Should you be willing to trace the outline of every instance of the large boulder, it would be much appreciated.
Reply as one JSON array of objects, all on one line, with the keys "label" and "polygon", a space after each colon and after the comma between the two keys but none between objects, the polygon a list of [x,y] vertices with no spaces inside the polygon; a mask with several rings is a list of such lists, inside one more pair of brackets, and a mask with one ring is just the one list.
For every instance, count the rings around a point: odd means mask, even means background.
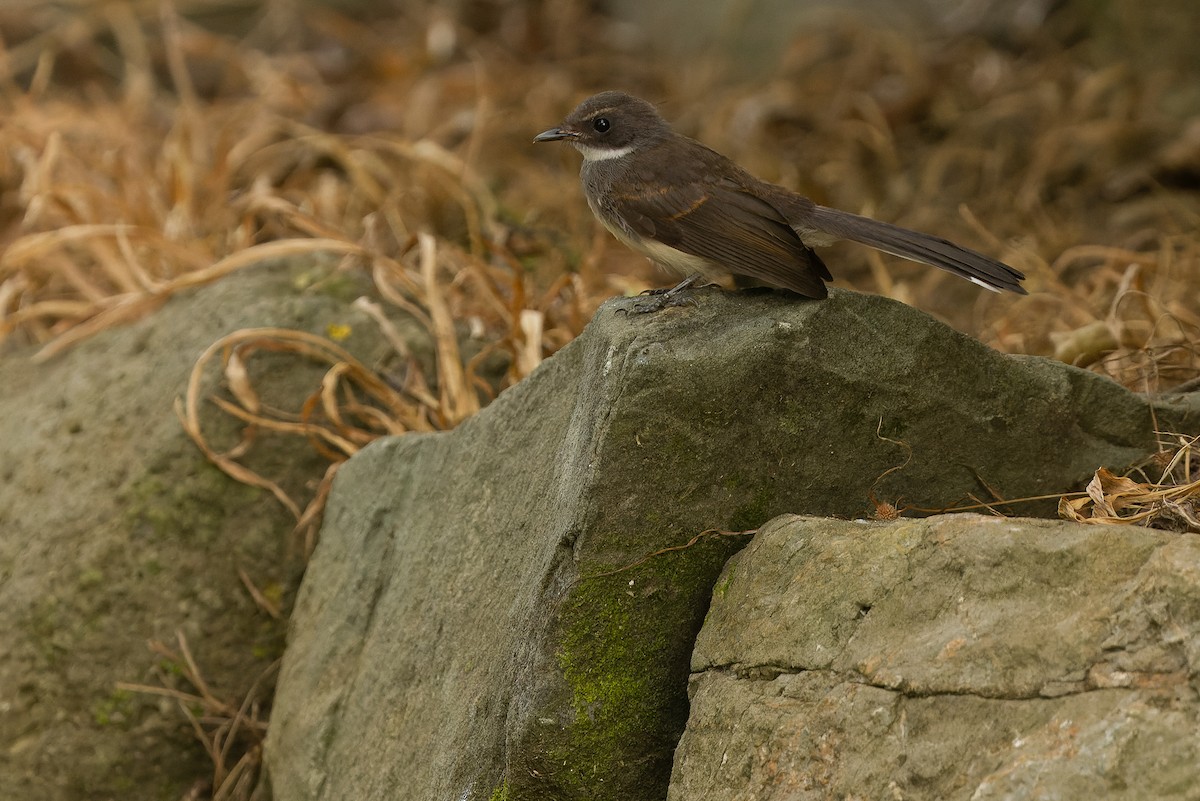
[{"label": "large boulder", "polygon": [[[283,649],[283,625],[258,609],[238,576],[241,570],[266,593],[288,601],[303,569],[302,549],[289,536],[293,521],[270,495],[235,482],[210,465],[186,435],[172,407],[184,391],[193,362],[212,341],[241,327],[277,325],[322,334],[330,324],[349,325],[353,332],[344,345],[368,362],[388,352],[375,324],[347,304],[370,283],[309,261],[291,266],[276,263],[176,297],[161,311],[137,323],[101,334],[45,364],[31,363],[32,348],[12,348],[0,358],[0,712],[0,797],[44,801],[181,798],[214,768],[174,700],[120,690],[117,683],[171,684],[178,669],[147,649],[148,639],[176,647],[176,631],[183,632],[214,695],[235,706]],[[267,357],[250,361],[255,386],[266,402],[295,404],[319,385],[322,366]],[[294,492],[325,468],[306,442],[262,437],[253,454],[265,454],[257,465]],[[205,413],[206,430],[224,447],[236,442],[231,426]]]},{"label": "large boulder", "polygon": [[1200,538],[1125,526],[1098,527],[1065,522],[950,515],[922,520],[875,523],[784,516],[764,528],[726,567],[693,655],[692,715],[676,755],[669,801],[802,801],[832,798],[897,798],[936,801],[1030,798],[1195,799],[1200,775]]},{"label": "large boulder", "polygon": [[[825,302],[803,302],[781,294],[698,292],[696,306],[630,316],[628,299],[606,303],[584,334],[455,432],[382,440],[356,455],[338,474],[318,547],[297,600],[268,741],[268,767],[277,798],[293,801],[322,798],[535,799],[660,799],[666,796],[674,749],[688,716],[687,686],[692,644],[722,564],[747,538],[733,535],[787,511],[854,518],[870,511],[873,496],[931,510],[969,501],[1042,495],[1078,487],[1101,465],[1121,467],[1155,450],[1154,415],[1147,401],[1094,374],[1041,359],[1001,356],[912,308],[878,297],[835,290]],[[1196,425],[1183,406],[1156,410],[1160,423]],[[1052,516],[1054,502],[1041,500],[1008,509]]]}]

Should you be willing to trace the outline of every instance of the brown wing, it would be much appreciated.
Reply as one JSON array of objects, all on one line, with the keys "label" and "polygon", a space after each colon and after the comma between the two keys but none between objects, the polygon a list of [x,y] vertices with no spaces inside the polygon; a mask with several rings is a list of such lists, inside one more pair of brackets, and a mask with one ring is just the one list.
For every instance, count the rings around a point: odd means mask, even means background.
[{"label": "brown wing", "polygon": [[696,149],[686,153],[672,153],[670,159],[656,159],[649,162],[656,165],[627,181],[628,190],[612,197],[612,209],[638,234],[721,265],[731,273],[749,276],[817,299],[827,296],[824,280],[832,279],[826,267],[817,255],[803,243],[777,209],[764,200],[745,191],[737,179],[742,170],[723,157],[695,142]]}]

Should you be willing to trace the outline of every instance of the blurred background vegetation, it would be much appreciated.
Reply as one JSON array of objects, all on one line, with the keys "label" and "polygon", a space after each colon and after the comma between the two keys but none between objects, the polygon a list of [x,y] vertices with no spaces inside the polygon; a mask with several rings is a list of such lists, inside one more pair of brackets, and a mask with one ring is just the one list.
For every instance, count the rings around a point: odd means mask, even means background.
[{"label": "blurred background vegetation", "polygon": [[464,0],[460,2],[245,0],[8,0],[0,18],[0,349],[41,344],[43,358],[91,333],[151,311],[164,297],[256,262],[253,246],[296,240],[336,241],[344,269],[372,269],[419,307],[426,301],[406,277],[418,232],[436,237],[446,299],[455,318],[511,354],[510,383],[573,337],[604,298],[662,284],[667,279],[604,234],[588,213],[576,181],[578,156],[568,148],[531,148],[531,135],[556,123],[582,96],[620,87],[654,100],[677,126],[756,172],[828,204],[943,235],[1002,258],[1028,274],[1028,298],[996,297],[933,270],[840,245],[825,257],[839,283],[913,303],[1004,351],[1051,355],[1105,372],[1136,390],[1159,390],[1196,378],[1200,283],[1197,228],[1200,175],[1200,58],[1191,40],[1200,11],[1178,0],[1146,6],[1126,0],[758,2]]}]

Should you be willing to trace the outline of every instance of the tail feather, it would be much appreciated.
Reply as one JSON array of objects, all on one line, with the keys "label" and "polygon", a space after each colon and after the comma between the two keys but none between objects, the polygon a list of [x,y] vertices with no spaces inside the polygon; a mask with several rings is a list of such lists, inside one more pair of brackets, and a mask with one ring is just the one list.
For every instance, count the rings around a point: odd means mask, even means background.
[{"label": "tail feather", "polygon": [[837,238],[854,241],[893,255],[944,269],[993,291],[1009,291],[1020,294],[1028,294],[1019,282],[1025,278],[1023,273],[1001,262],[943,239],[858,215],[818,205],[814,206],[807,220],[818,232]]}]

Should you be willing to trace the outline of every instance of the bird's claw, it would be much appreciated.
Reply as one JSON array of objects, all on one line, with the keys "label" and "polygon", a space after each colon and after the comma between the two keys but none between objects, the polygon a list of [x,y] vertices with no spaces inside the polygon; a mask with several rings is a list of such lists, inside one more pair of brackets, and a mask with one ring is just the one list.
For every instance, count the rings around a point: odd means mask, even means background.
[{"label": "bird's claw", "polygon": [[669,290],[665,290],[652,294],[644,293],[628,307],[620,310],[628,314],[638,314],[655,313],[670,307],[699,306],[698,300],[689,292],[685,291],[673,292]]}]

